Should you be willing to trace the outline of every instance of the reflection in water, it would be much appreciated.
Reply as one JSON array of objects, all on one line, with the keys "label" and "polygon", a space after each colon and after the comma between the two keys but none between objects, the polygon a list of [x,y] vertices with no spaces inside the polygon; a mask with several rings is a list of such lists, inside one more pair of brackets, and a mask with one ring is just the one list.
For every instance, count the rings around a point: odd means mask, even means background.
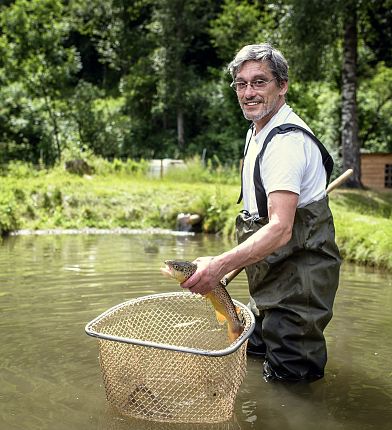
[{"label": "reflection in water", "polygon": [[[0,332],[1,336],[0,405],[0,429],[38,429],[174,429],[305,429],[389,429],[392,421],[392,343],[389,338],[392,327],[392,283],[390,275],[345,265],[334,310],[335,315],[326,332],[329,355],[325,379],[309,384],[265,383],[261,376],[261,362],[253,358],[248,360],[248,373],[237,398],[235,414],[231,422],[211,425],[166,424],[122,418],[109,408],[105,399],[97,356],[98,352],[96,340],[86,337],[83,325],[106,309],[131,298],[159,292],[174,291],[177,287],[173,282],[162,277],[159,271],[164,259],[171,258],[191,260],[200,255],[211,255],[230,245],[222,243],[222,238],[203,236],[186,237],[131,235],[82,236],[65,236],[15,237],[6,240],[0,247]],[[247,303],[246,275],[242,274],[228,287],[234,299]]]}]

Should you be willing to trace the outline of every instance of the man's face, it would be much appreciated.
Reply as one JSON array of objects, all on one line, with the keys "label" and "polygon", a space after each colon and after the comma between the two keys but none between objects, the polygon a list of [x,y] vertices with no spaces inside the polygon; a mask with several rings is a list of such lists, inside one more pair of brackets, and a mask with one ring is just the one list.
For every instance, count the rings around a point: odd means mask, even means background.
[{"label": "man's face", "polygon": [[242,66],[235,78],[235,82],[250,82],[258,80],[270,81],[263,89],[254,89],[249,85],[246,86],[245,90],[237,92],[238,99],[244,115],[246,119],[251,120],[256,124],[256,128],[262,128],[269,120],[280,108],[284,103],[284,96],[287,91],[287,81],[279,86],[270,69],[266,63],[255,61],[247,61]]}]

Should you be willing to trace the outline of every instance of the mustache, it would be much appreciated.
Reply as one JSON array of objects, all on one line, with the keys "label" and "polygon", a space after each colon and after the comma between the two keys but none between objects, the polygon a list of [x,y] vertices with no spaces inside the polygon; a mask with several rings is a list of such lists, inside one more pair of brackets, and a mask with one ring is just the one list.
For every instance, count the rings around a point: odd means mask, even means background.
[{"label": "mustache", "polygon": [[242,101],[243,103],[252,102],[259,102],[264,104],[265,103],[265,99],[263,97],[257,96],[253,96],[255,97],[248,97],[243,99]]}]

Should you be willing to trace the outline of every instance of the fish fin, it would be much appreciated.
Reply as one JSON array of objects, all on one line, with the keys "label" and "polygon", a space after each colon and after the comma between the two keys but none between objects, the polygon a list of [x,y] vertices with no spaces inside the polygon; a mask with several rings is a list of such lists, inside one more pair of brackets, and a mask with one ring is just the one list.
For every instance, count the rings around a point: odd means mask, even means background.
[{"label": "fish fin", "polygon": [[217,310],[215,310],[216,316],[216,320],[217,318],[218,323],[222,325],[223,324],[227,321],[225,316]]},{"label": "fish fin", "polygon": [[237,315],[240,315],[241,311],[241,308],[237,306],[235,306],[235,308]]},{"label": "fish fin", "polygon": [[208,292],[204,297],[208,299],[210,301],[214,308],[216,316],[216,318],[219,324],[224,324],[227,320],[226,316],[221,312],[218,309],[218,307],[220,307],[216,300],[214,296],[211,292]]},{"label": "fish fin", "polygon": [[234,327],[228,327],[228,336],[231,343],[233,343],[242,333],[244,329],[244,328],[243,324],[240,324]]}]

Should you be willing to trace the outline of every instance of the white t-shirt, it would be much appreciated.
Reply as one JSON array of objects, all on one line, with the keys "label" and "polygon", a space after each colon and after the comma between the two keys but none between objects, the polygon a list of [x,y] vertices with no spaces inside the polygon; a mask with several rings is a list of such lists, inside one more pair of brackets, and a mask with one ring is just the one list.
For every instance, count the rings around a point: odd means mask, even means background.
[{"label": "white t-shirt", "polygon": [[[262,158],[261,165],[261,177],[267,196],[274,191],[282,190],[294,192],[299,195],[298,207],[303,207],[312,202],[317,201],[325,197],[326,175],[325,169],[322,164],[322,157],[320,151],[314,141],[307,135],[301,131],[295,131],[282,134],[277,134],[269,143]],[[269,132],[276,126],[286,123],[296,124],[311,131],[304,121],[285,103],[277,113],[256,136],[251,136],[252,130],[248,131],[246,143],[250,140],[248,151],[244,160],[243,177],[243,194],[244,208],[252,215],[258,215],[254,184],[254,171],[255,161]]]}]

